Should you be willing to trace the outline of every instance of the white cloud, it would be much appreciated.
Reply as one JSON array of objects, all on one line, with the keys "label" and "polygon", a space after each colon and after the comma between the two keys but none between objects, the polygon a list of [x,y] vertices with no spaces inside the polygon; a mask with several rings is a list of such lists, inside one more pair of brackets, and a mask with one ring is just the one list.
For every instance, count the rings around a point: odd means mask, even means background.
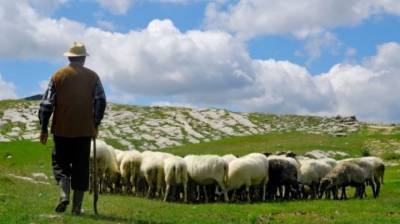
[{"label": "white cloud", "polygon": [[[53,60],[60,57],[74,40],[84,41],[91,55],[88,59],[88,66],[98,72],[107,88],[112,90],[112,99],[130,100],[142,97],[156,99],[160,97],[164,101],[187,105],[218,105],[237,109],[243,111],[264,111],[284,113],[323,114],[355,114],[363,120],[388,121],[400,121],[400,111],[397,94],[400,83],[400,45],[396,43],[389,43],[379,46],[377,54],[367,59],[361,64],[337,64],[327,73],[313,76],[304,67],[287,61],[267,60],[254,60],[250,58],[246,47],[243,42],[230,34],[222,31],[204,31],[194,30],[182,32],[169,20],[153,20],[144,30],[132,30],[127,33],[109,32],[98,28],[88,27],[83,24],[66,19],[51,19],[39,14],[25,1],[15,2],[0,0],[0,57],[15,58],[34,58],[41,57]],[[171,102],[168,98],[180,100]]]},{"label": "white cloud", "polygon": [[326,53],[331,54],[341,54],[346,55],[345,45],[330,31],[337,27],[348,27],[358,25],[366,19],[376,15],[389,14],[400,15],[400,1],[396,0],[326,0],[322,1],[318,0],[287,0],[283,1],[269,0],[240,0],[233,3],[230,1],[209,3],[206,10],[205,25],[211,29],[222,30],[233,34],[241,39],[246,40],[259,36],[274,35],[287,35],[292,36],[304,42],[304,49],[298,49],[293,53],[297,56],[307,57],[305,64],[308,66],[322,55]]},{"label": "white cloud", "polygon": [[340,64],[333,67],[328,73],[321,75],[320,79],[329,80],[331,83],[338,102],[337,109],[337,113],[351,113],[355,114],[363,119],[377,121],[400,121],[400,106],[398,99],[400,80],[400,45],[397,43],[387,43],[378,47],[377,55],[371,58],[361,65]]},{"label": "white cloud", "polygon": [[310,75],[308,71],[303,67],[287,61],[265,60],[253,61],[254,70],[256,74],[256,78],[251,88],[256,89],[253,96],[237,101],[242,107],[249,111],[268,111],[280,113],[323,114],[330,113],[335,110],[336,104],[336,100],[332,95],[332,88],[328,82],[319,82],[317,78]]},{"label": "white cloud", "polygon": [[29,2],[32,6],[34,8],[40,12],[41,14],[48,15],[52,14],[55,11],[62,6],[66,4],[72,0],[29,0]]},{"label": "white cloud", "polygon": [[111,11],[112,13],[122,15],[120,14],[124,14],[127,12],[134,2],[134,0],[96,0],[102,7]]},{"label": "white cloud", "polygon": [[0,99],[13,99],[17,98],[16,89],[15,91],[15,86],[13,83],[5,81],[0,74]]},{"label": "white cloud", "polygon": [[301,1],[295,0],[278,1],[274,0],[241,0],[234,4],[220,4],[213,2],[208,5],[206,13],[206,24],[211,28],[221,29],[236,33],[241,37],[248,38],[260,35],[283,34],[289,34],[294,35],[299,38],[304,38],[314,33],[317,33],[327,29],[343,26],[352,26],[358,24],[370,16],[385,13],[400,15],[400,1],[394,0],[305,0]]},{"label": "white cloud", "polygon": [[38,83],[40,90],[40,92],[44,93],[47,89],[48,88],[49,80],[43,80],[39,82]]}]

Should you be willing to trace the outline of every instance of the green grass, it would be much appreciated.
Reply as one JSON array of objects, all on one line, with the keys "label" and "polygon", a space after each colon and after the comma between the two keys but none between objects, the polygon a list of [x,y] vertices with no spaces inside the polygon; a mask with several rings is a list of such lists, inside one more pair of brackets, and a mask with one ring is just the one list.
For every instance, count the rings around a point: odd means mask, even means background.
[{"label": "green grass", "polygon": [[[371,191],[367,189],[368,197],[364,199],[350,199],[346,201],[336,201],[330,200],[275,202],[248,204],[231,204],[227,203],[199,204],[164,203],[157,200],[149,200],[130,196],[100,195],[99,204],[100,216],[93,216],[91,196],[86,196],[84,202],[85,215],[78,217],[71,216],[69,213],[58,215],[53,212],[53,208],[58,197],[58,190],[53,181],[50,180],[51,185],[35,184],[10,177],[7,173],[30,176],[32,172],[43,172],[51,176],[50,158],[51,154],[51,142],[46,146],[26,141],[19,142],[0,143],[0,223],[188,223],[192,224],[199,223],[386,223],[400,223],[400,167],[389,167],[386,171],[385,180],[380,197],[376,199],[371,198]],[[372,139],[395,139],[395,135],[387,135],[371,134],[365,130],[345,137],[337,138],[331,136],[307,134],[296,132],[281,134],[272,134],[261,136],[247,136],[223,139],[218,141],[170,148],[172,152],[182,155],[194,153],[200,154],[211,153],[221,154],[232,153],[241,155],[253,151],[262,151],[291,150],[297,152],[303,152],[315,149],[344,151],[354,155],[359,155],[365,142]]]},{"label": "green grass", "polygon": [[334,137],[330,135],[324,135],[310,134],[299,132],[291,132],[287,133],[273,133],[266,135],[255,135],[236,137],[230,137],[219,140],[197,144],[193,144],[176,147],[168,148],[164,150],[179,155],[185,155],[190,153],[197,154],[216,154],[221,155],[231,153],[239,155],[242,155],[253,152],[266,152],[285,151],[290,150],[296,152],[303,153],[311,150],[318,149],[326,151],[330,150],[343,151],[353,155],[360,155],[362,147],[367,137],[361,133],[357,133],[344,137]]}]

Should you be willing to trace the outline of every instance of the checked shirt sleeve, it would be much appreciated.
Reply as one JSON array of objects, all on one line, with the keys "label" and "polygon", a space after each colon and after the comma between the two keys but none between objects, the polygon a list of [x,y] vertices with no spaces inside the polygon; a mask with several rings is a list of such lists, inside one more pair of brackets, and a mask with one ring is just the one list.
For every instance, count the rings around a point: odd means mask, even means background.
[{"label": "checked shirt sleeve", "polygon": [[103,118],[106,107],[106,98],[104,90],[101,82],[100,79],[98,79],[95,86],[94,93],[94,120],[96,129],[100,124]]},{"label": "checked shirt sleeve", "polygon": [[47,133],[49,120],[54,110],[55,100],[55,94],[56,94],[53,80],[51,79],[48,85],[48,87],[43,96],[42,101],[41,101],[38,115],[41,128],[41,132]]}]

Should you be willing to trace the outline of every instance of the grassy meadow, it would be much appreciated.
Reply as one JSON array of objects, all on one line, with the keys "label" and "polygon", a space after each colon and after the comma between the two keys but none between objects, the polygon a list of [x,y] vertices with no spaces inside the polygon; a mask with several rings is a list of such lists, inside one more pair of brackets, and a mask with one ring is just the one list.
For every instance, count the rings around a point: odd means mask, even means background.
[{"label": "grassy meadow", "polygon": [[[361,200],[352,198],[345,201],[319,200],[272,202],[250,204],[244,203],[239,204],[223,203],[201,204],[164,203],[158,200],[149,200],[131,196],[109,195],[100,195],[99,204],[100,216],[94,216],[92,208],[92,197],[87,194],[84,201],[85,214],[79,217],[70,216],[69,212],[60,215],[53,212],[53,208],[58,198],[58,190],[53,180],[49,180],[49,185],[31,182],[18,179],[9,175],[31,176],[32,172],[42,172],[51,177],[50,155],[52,146],[51,142],[46,146],[27,141],[17,141],[19,142],[0,143],[0,223],[192,223],[341,223],[400,223],[400,166],[391,166],[386,169],[385,180],[380,197],[376,199],[372,198],[370,188],[367,188],[368,197]],[[225,154],[230,153],[241,155],[251,152],[276,151],[290,150],[301,153],[315,149],[343,151],[355,156],[370,154],[378,154],[392,162],[398,162],[398,157],[390,149],[394,142],[400,142],[400,134],[396,132],[385,133],[364,127],[361,131],[345,137],[334,137],[327,135],[318,135],[295,132],[283,133],[274,133],[266,135],[237,137],[229,138],[206,143],[186,145],[165,150],[179,155],[192,154]]]}]

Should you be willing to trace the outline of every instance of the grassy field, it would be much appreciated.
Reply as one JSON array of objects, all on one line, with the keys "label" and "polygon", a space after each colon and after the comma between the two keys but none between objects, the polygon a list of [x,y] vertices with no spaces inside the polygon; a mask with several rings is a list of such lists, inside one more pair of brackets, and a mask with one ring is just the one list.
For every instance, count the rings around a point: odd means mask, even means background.
[{"label": "grassy field", "polygon": [[[68,213],[60,215],[54,213],[53,208],[58,196],[57,188],[51,179],[50,185],[35,183],[17,179],[8,175],[31,176],[31,172],[42,172],[51,177],[50,155],[51,151],[51,143],[47,146],[42,146],[37,143],[27,142],[13,142],[9,143],[0,143],[0,223],[192,223],[341,223],[400,223],[400,166],[388,167],[381,195],[378,199],[371,198],[370,188],[367,191],[369,196],[365,199],[350,199],[346,201],[321,200],[309,201],[272,202],[251,204],[229,204],[223,203],[201,204],[164,203],[157,200],[150,200],[128,196],[100,195],[99,206],[100,216],[93,216],[91,197],[86,197],[83,206],[86,212],[82,217],[73,217]],[[297,152],[303,152],[315,149],[328,150],[340,150],[356,156],[366,152],[373,154],[375,149],[368,142],[398,142],[400,138],[398,133],[385,134],[373,132],[365,128],[358,133],[345,137],[338,138],[329,136],[298,133],[271,134],[262,136],[252,136],[229,138],[218,141],[193,145],[189,145],[167,149],[172,152],[181,155],[193,153],[198,154],[204,154],[208,153],[221,154],[231,153],[240,155],[255,151],[276,151],[291,150]],[[393,152],[385,151],[383,155],[387,155]],[[395,156],[387,157],[391,159],[399,159]]]}]

